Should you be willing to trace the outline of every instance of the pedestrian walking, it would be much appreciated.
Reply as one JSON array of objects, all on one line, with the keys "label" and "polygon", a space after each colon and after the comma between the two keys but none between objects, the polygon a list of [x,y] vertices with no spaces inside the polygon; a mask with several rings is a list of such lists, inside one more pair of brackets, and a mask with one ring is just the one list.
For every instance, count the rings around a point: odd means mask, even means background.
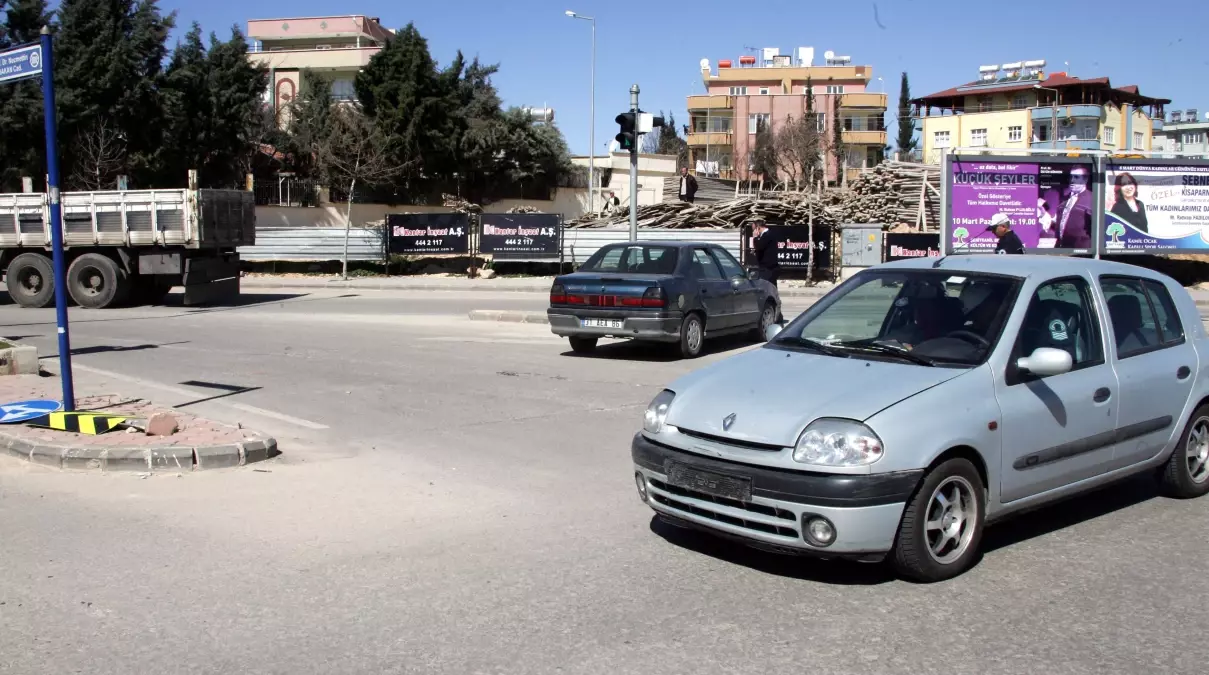
[{"label": "pedestrian walking", "polygon": [[687,167],[681,167],[681,174],[679,192],[679,200],[689,203],[693,203],[695,198],[695,194],[698,188],[696,178],[688,173]]},{"label": "pedestrian walking", "polygon": [[775,286],[778,284],[779,270],[779,263],[777,257],[777,243],[776,236],[766,225],[764,219],[756,219],[751,221],[752,227],[753,246],[759,277],[770,282]]},{"label": "pedestrian walking", "polygon": [[1025,250],[1022,242],[1018,235],[1012,230],[1012,224],[1010,218],[1004,213],[1000,212],[993,216],[987,230],[993,232],[998,239],[996,254],[1024,254]]}]

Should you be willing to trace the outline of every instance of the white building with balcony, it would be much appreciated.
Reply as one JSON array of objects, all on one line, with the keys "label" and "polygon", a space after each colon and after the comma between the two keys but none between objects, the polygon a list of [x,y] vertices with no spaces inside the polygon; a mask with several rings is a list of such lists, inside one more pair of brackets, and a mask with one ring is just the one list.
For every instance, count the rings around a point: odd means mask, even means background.
[{"label": "white building with balcony", "polygon": [[337,100],[354,100],[356,96],[354,85],[355,76],[384,45],[395,31],[383,27],[378,18],[356,15],[249,20],[247,34],[250,41],[249,58],[253,64],[269,72],[269,86],[266,92],[266,102],[276,110],[281,110],[300,94],[302,70],[310,70],[330,81],[333,98]]}]

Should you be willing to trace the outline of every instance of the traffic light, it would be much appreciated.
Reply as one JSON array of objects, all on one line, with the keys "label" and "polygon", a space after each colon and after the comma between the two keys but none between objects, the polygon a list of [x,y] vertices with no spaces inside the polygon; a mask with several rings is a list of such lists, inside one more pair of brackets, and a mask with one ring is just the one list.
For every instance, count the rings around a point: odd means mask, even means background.
[{"label": "traffic light", "polygon": [[620,125],[621,132],[614,137],[619,144],[621,150],[631,150],[637,147],[636,114],[632,112],[626,112],[618,115],[615,119],[616,123]]}]

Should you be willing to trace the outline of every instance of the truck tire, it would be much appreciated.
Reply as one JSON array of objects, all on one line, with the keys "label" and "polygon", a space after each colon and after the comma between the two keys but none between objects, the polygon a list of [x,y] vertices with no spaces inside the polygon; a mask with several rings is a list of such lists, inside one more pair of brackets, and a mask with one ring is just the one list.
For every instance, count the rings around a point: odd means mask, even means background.
[{"label": "truck tire", "polygon": [[45,256],[35,253],[23,253],[10,262],[7,268],[6,280],[8,293],[14,302],[23,307],[32,308],[44,308],[54,304],[54,279],[52,261]]},{"label": "truck tire", "polygon": [[129,277],[113,260],[103,255],[94,253],[86,253],[75,259],[70,265],[67,275],[67,287],[72,298],[79,306],[94,309],[102,309],[122,302],[129,293],[130,282]]}]

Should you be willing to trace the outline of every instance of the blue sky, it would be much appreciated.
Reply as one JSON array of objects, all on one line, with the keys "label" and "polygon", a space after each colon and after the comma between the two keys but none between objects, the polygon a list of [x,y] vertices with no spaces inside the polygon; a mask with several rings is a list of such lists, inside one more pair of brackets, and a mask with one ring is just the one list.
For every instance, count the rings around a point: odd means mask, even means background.
[{"label": "blue sky", "polygon": [[1200,39],[1209,23],[1209,0],[1150,4],[1133,0],[1103,0],[1097,2],[954,0],[848,0],[644,2],[589,0],[464,0],[429,2],[382,0],[160,0],[164,10],[177,10],[182,31],[194,20],[224,35],[233,23],[245,28],[247,19],[348,14],[379,16],[387,27],[400,28],[411,20],[428,40],[432,54],[443,65],[459,50],[502,66],[494,81],[507,105],[550,106],[574,153],[587,154],[589,125],[590,24],[565,17],[566,9],[597,17],[596,145],[601,152],[615,133],[614,115],[627,109],[629,85],[639,83],[644,111],[672,110],[679,125],[687,122],[684,96],[702,91],[699,60],[737,59],[747,48],[815,46],[817,64],[824,50],[852,56],[854,63],[871,65],[896,106],[901,71],[908,71],[914,95],[922,95],[976,79],[978,65],[1046,58],[1049,70],[1067,70],[1076,77],[1109,76],[1114,85],[1138,84],[1143,94],[1173,99],[1173,108],[1209,111],[1209,55]]}]

